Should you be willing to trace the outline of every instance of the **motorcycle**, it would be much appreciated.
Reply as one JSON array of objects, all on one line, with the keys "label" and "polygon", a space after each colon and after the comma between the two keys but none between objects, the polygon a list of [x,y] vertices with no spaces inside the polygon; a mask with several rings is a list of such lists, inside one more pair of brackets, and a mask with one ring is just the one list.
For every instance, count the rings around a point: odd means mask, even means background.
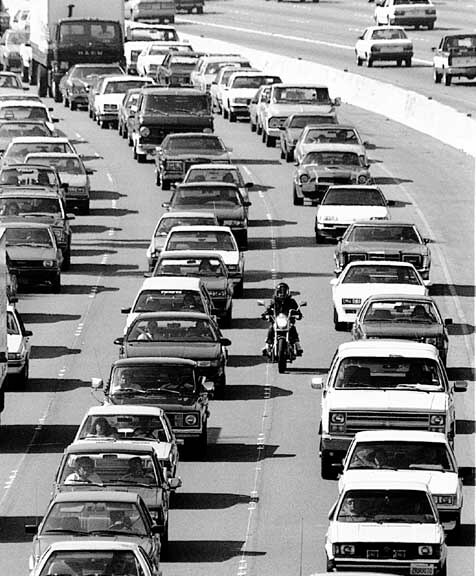
[{"label": "motorcycle", "polygon": [[[289,341],[289,334],[291,327],[294,323],[294,317],[297,316],[297,310],[290,310],[288,314],[280,313],[276,316],[271,312],[264,313],[262,317],[273,323],[274,329],[274,341],[271,350],[271,362],[278,364],[278,373],[285,373],[288,363],[292,363],[296,358],[296,353],[295,346]],[[307,306],[307,302],[300,302],[298,310],[302,307]],[[258,301],[258,306],[267,306],[263,301]]]}]

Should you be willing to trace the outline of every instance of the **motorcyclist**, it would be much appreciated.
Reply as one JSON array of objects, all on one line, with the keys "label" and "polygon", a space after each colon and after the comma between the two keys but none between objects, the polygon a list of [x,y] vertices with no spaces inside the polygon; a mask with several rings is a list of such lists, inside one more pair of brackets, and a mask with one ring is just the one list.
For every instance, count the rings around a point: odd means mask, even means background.
[{"label": "motorcyclist", "polygon": [[[262,315],[263,319],[275,318],[278,314],[282,313],[288,316],[290,310],[294,310],[295,312],[290,319],[289,340],[290,344],[294,345],[296,356],[302,356],[303,350],[299,340],[299,336],[295,324],[295,319],[302,320],[302,314],[298,304],[295,299],[291,296],[289,286],[285,283],[281,281],[277,286],[272,300]],[[271,356],[272,349],[274,342],[274,321],[272,321],[267,333],[266,344],[262,351],[264,356]]]}]

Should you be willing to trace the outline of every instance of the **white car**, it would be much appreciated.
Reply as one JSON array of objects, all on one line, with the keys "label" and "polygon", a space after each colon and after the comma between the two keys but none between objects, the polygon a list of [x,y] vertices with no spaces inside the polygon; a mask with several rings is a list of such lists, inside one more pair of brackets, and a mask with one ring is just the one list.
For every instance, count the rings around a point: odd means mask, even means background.
[{"label": "white car", "polygon": [[175,42],[154,42],[148,44],[137,57],[137,65],[136,63],[137,73],[141,76],[149,76],[154,77],[168,52],[172,50],[182,53],[190,53],[194,51],[190,44]]},{"label": "white car", "polygon": [[179,42],[179,37],[176,30],[173,26],[165,25],[151,25],[134,22],[129,21],[126,26],[124,50],[126,62],[126,70],[127,74],[137,74],[137,69],[136,65],[138,56],[147,45],[152,42],[156,43],[161,42]]},{"label": "white car", "polygon": [[[150,442],[154,446],[158,458],[162,463],[169,477],[176,477],[179,455],[176,439],[169,421],[164,411],[160,407],[128,404],[121,405],[111,404],[104,405],[91,407],[86,413],[78,429],[74,442],[84,441],[89,442],[96,440],[99,442],[106,439],[114,438],[140,442]],[[93,389],[102,388],[103,382],[99,379],[93,379],[94,383]]]},{"label": "white car", "polygon": [[395,61],[399,67],[404,62],[407,67],[411,67],[413,54],[413,44],[402,27],[392,26],[380,27],[382,26],[374,26],[366,29],[357,41],[355,47],[356,61],[358,66],[362,66],[365,61],[369,68],[377,61]]},{"label": "white car", "polygon": [[198,250],[215,251],[220,254],[228,270],[230,279],[232,280],[234,289],[234,295],[239,297],[243,295],[244,283],[244,257],[230,228],[226,226],[187,226],[189,227],[178,226],[171,230],[166,240],[162,254],[177,251],[194,251]]},{"label": "white car", "polygon": [[230,77],[223,91],[222,109],[223,117],[228,118],[230,122],[235,122],[238,117],[249,117],[249,104],[261,85],[270,85],[281,81],[280,77],[267,74],[251,70],[241,70],[233,73]]},{"label": "white car", "polygon": [[330,522],[326,536],[325,546],[328,571],[340,570],[387,571],[413,575],[447,576],[446,562],[447,552],[444,529],[439,522],[438,513],[427,485],[421,482],[403,481],[397,472],[389,473],[389,478],[383,479],[370,473],[362,481],[350,480],[343,485],[342,491],[329,514]]},{"label": "white car", "polygon": [[339,480],[340,492],[348,481],[365,481],[369,475],[384,481],[397,470],[402,481],[415,481],[427,484],[439,513],[440,520],[446,530],[454,529],[460,524],[463,501],[463,490],[454,453],[445,435],[441,433],[427,431],[387,430],[374,430],[356,433],[343,462],[343,473]]},{"label": "white car", "polygon": [[334,305],[334,323],[336,330],[341,330],[355,321],[359,308],[366,298],[375,294],[388,294],[392,293],[416,295],[426,295],[429,281],[423,280],[413,265],[406,262],[380,261],[356,261],[349,263],[338,277],[331,280],[333,305]]},{"label": "white car", "polygon": [[159,219],[155,227],[146,254],[149,272],[153,270],[165,243],[168,234],[172,228],[176,226],[193,225],[217,225],[218,223],[215,213],[185,211],[173,211],[169,212],[165,212]]},{"label": "white car", "polygon": [[117,127],[118,119],[119,109],[126,93],[129,89],[140,88],[145,85],[149,84],[154,84],[154,80],[146,76],[139,78],[133,75],[128,76],[124,75],[108,76],[104,77],[97,88],[97,92],[94,97],[93,104],[93,114],[101,128],[106,128],[111,124]]},{"label": "white car", "polygon": [[247,59],[236,54],[215,54],[211,55],[205,55],[201,57],[197,63],[197,67],[191,74],[191,81],[193,86],[204,92],[210,91],[211,86],[217,75],[221,67],[228,65],[235,65],[240,66],[244,69],[251,68],[249,61]]},{"label": "white car", "polygon": [[157,276],[148,278],[143,283],[130,307],[122,308],[121,312],[127,315],[124,331],[125,335],[129,327],[139,314],[150,312],[181,312],[192,311],[201,312],[213,317],[213,306],[211,298],[205,286],[200,278],[196,277],[172,276]]},{"label": "white car", "polygon": [[38,101],[30,99],[14,100],[12,99],[0,102],[0,120],[37,120],[44,121],[52,132],[54,131],[54,123],[58,122],[58,119],[52,117],[50,113],[54,109]]},{"label": "white car", "polygon": [[17,379],[20,386],[25,386],[28,382],[29,375],[30,343],[31,331],[25,329],[21,317],[15,307],[8,303],[7,308],[7,338],[8,360],[8,376]]},{"label": "white car", "polygon": [[216,80],[211,84],[210,91],[212,110],[218,113],[222,113],[223,107],[222,103],[223,101],[223,95],[229,79],[232,74],[241,68],[239,64],[231,64],[222,66],[216,75]]},{"label": "white car", "polygon": [[250,181],[245,181],[238,165],[234,164],[216,164],[195,164],[190,167],[184,177],[183,183],[208,182],[229,182],[237,185],[240,191],[242,197],[245,202],[249,202],[249,197],[248,190],[253,187],[254,183]]},{"label": "white car", "polygon": [[387,201],[379,188],[371,186],[353,185],[349,186],[330,186],[317,208],[314,226],[315,236],[318,243],[324,238],[335,239],[342,236],[350,224],[359,220],[390,220],[390,214]]},{"label": "white car", "polygon": [[[138,543],[124,540],[108,541],[103,541],[96,539],[80,539],[62,541],[51,544],[40,558],[35,568],[30,572],[30,576],[48,576],[53,575],[70,576],[80,574],[98,574],[97,567],[101,567],[101,574],[113,572],[104,572],[108,566],[121,562],[121,566],[134,566],[134,569],[128,569],[128,575],[132,572],[145,576],[157,576],[161,575]],[[74,565],[74,570],[69,567]]]},{"label": "white car", "polygon": [[389,25],[414,26],[417,30],[420,26],[424,26],[432,31],[437,17],[435,5],[429,0],[376,0],[376,6],[374,14],[374,20],[377,25]]},{"label": "white car", "polygon": [[294,158],[297,163],[300,164],[308,152],[315,150],[319,150],[318,146],[330,144],[344,144],[348,146],[348,150],[356,153],[364,159],[367,164],[366,142],[364,142],[356,128],[350,125],[344,124],[331,123],[319,124],[311,122],[303,128],[296,142],[294,152]]},{"label": "white car", "polygon": [[8,146],[2,159],[2,166],[13,164],[23,163],[29,154],[42,153],[70,153],[77,154],[76,150],[68,138],[62,137],[32,136],[30,137],[19,137],[13,138]]}]

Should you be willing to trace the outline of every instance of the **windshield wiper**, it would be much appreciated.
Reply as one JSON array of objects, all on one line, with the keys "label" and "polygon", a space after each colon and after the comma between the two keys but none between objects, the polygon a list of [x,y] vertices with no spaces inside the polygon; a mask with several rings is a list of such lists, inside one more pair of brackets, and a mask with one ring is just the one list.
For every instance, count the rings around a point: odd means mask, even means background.
[{"label": "windshield wiper", "polygon": [[107,482],[107,484],[121,485],[128,486],[132,485],[137,486],[148,488],[152,487],[156,487],[156,485],[154,485],[137,481],[131,480],[121,480],[119,479],[117,480],[112,479]]},{"label": "windshield wiper", "polygon": [[61,533],[66,534],[83,535],[87,535],[90,533],[83,531],[79,530],[67,529],[57,528],[55,529],[47,529],[43,531],[44,535],[46,533]]},{"label": "windshield wiper", "polygon": [[87,535],[106,535],[115,534],[125,536],[144,536],[141,534],[124,530],[107,529],[103,529],[101,530],[92,530],[85,533]]},{"label": "windshield wiper", "polygon": [[113,392],[113,394],[122,394],[120,393],[127,394],[135,394],[144,395],[147,393],[144,391],[139,389],[133,388],[121,388]]},{"label": "windshield wiper", "polygon": [[[395,389],[407,389],[421,391],[428,393],[438,391],[438,389],[435,385],[429,384],[423,384],[417,383],[413,384],[407,383],[405,384],[403,383],[396,386]],[[427,388],[429,387],[433,388],[430,390]],[[434,389],[437,388],[437,390]]]}]

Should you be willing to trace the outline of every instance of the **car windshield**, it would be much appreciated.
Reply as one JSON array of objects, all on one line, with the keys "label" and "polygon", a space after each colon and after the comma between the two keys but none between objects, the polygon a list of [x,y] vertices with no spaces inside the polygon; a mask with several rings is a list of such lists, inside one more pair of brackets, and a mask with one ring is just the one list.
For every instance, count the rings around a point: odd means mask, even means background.
[{"label": "car windshield", "polygon": [[185,232],[187,231],[175,232],[171,232],[170,237],[165,249],[169,251],[184,250],[205,250],[236,251],[237,247],[232,238],[231,232],[225,231],[208,231],[202,231]]},{"label": "car windshield", "polygon": [[138,297],[132,310],[133,313],[151,312],[164,311],[164,312],[193,310],[199,312],[205,312],[204,305],[201,295],[198,291],[177,289],[173,290],[167,289],[153,289],[151,290],[143,290]]},{"label": "car windshield", "polygon": [[134,28],[128,30],[127,36],[128,40],[133,41],[163,41],[168,42],[177,41],[178,37],[177,32],[173,29],[166,29],[150,27],[140,27]]},{"label": "car windshield", "polygon": [[[109,414],[108,412],[107,416],[97,415],[89,415],[84,422],[79,433],[79,439],[108,438],[113,438],[127,440],[149,440],[154,441],[169,442],[169,436],[161,419],[156,416],[129,414]],[[113,386],[114,391],[121,390],[123,385],[127,381],[125,369],[121,368],[118,376],[121,384]],[[150,388],[139,388],[143,393]],[[134,380],[133,386],[138,386],[138,380]]]},{"label": "car windshield", "polygon": [[338,389],[394,389],[398,390],[421,389],[431,392],[445,390],[445,380],[437,362],[430,358],[406,358],[398,356],[390,356],[388,357],[348,357],[341,360],[336,373],[334,386]]},{"label": "car windshield", "polygon": [[[149,94],[146,100],[146,109],[148,113],[161,113],[165,114],[179,112],[189,114],[209,114],[209,104],[206,94],[201,95],[159,94]],[[198,145],[205,139],[197,137]]]},{"label": "car windshield", "polygon": [[28,35],[25,33],[20,32],[16,31],[15,32],[11,31],[6,35],[6,44],[9,45],[20,45],[28,41]]},{"label": "car windshield", "polygon": [[0,171],[0,184],[8,186],[27,186],[31,185],[36,186],[40,186],[55,187],[59,186],[58,178],[54,169],[45,166],[44,168],[35,167],[29,168],[22,168],[6,167]]},{"label": "car windshield", "polygon": [[101,43],[106,45],[113,44],[119,44],[122,40],[122,34],[119,22],[112,22],[103,21],[97,22],[91,21],[80,20],[76,21],[63,21],[58,24],[59,32],[59,42],[63,45],[73,45],[77,47],[89,46],[93,43]]},{"label": "car windshield", "polygon": [[382,468],[402,470],[432,470],[450,472],[456,472],[447,444],[416,441],[376,441],[359,443],[355,446],[350,456],[348,469],[369,469]]},{"label": "car windshield", "polygon": [[377,40],[394,40],[407,39],[407,34],[403,31],[405,30],[388,28],[388,29],[383,28],[381,29],[377,29],[372,32],[372,39]]},{"label": "car windshield", "polygon": [[104,90],[104,94],[124,94],[130,89],[137,88],[141,88],[144,84],[148,84],[146,80],[136,79],[138,80],[111,81],[107,82]]},{"label": "car windshield", "polygon": [[375,189],[361,189],[357,190],[347,189],[330,189],[326,194],[322,202],[322,205],[333,206],[378,206],[385,207],[386,203],[380,191]]},{"label": "car windshield", "polygon": [[194,216],[193,218],[185,217],[181,217],[177,215],[173,217],[166,217],[162,218],[155,232],[155,237],[163,237],[167,236],[171,229],[176,226],[189,225],[216,225],[216,219],[213,217],[204,217]]},{"label": "car windshield", "polygon": [[108,74],[123,74],[122,69],[118,66],[103,66],[99,67],[91,66],[81,66],[73,69],[71,73],[70,78],[74,79],[78,78],[79,79],[88,78],[86,77]]},{"label": "car windshield", "polygon": [[278,81],[277,77],[270,76],[256,75],[255,76],[249,75],[245,75],[243,76],[239,76],[234,78],[230,87],[234,89],[246,88],[251,89],[257,89],[261,86],[267,84],[272,84]]},{"label": "car windshield", "polygon": [[155,276],[177,276],[200,277],[204,278],[211,277],[227,277],[226,269],[222,261],[216,258],[208,257],[196,257],[179,259],[167,258],[160,259],[154,273]]},{"label": "car windshield", "polygon": [[336,518],[339,522],[380,523],[436,524],[437,520],[427,493],[419,490],[373,490],[348,490],[341,501]]},{"label": "car windshield", "polygon": [[428,5],[430,4],[429,0],[394,0],[393,4],[396,5],[408,5],[417,4],[424,5]]},{"label": "car windshield", "polygon": [[209,343],[217,341],[217,337],[208,320],[182,319],[182,318],[150,320],[140,318],[132,324],[127,336],[127,341],[130,342],[142,341],[147,342],[207,342]]},{"label": "car windshield", "polygon": [[350,230],[345,241],[352,242],[398,242],[420,244],[421,242],[418,234],[412,225],[398,225],[380,226],[377,224],[369,226],[363,226],[356,224]]},{"label": "car windshield", "polygon": [[31,159],[31,163],[43,163],[47,165],[54,166],[58,172],[63,173],[74,175],[85,175],[85,171],[81,161],[77,158],[73,157],[53,156],[43,157],[39,156],[35,156]]},{"label": "car windshield", "polygon": [[385,322],[400,323],[423,324],[441,324],[441,319],[437,311],[435,306],[432,302],[424,301],[384,300],[372,302],[367,308],[362,322]]},{"label": "car windshield", "polygon": [[407,266],[398,266],[388,265],[374,266],[370,265],[357,266],[349,267],[342,280],[342,284],[364,284],[368,283],[383,284],[398,284],[423,285],[413,267]]},{"label": "car windshield", "polygon": [[113,369],[110,382],[110,394],[136,394],[140,395],[189,396],[194,394],[196,390],[194,371],[193,367],[189,365],[173,364],[140,364],[132,366],[118,366]]},{"label": "car windshield", "polygon": [[197,60],[197,56],[192,54],[188,55],[184,54],[185,55],[175,55],[171,57],[169,61],[169,65],[171,68],[192,67],[196,65]]},{"label": "car windshield", "polygon": [[292,102],[307,103],[330,104],[331,103],[327,87],[304,87],[298,86],[294,87],[290,86],[288,87],[276,87],[274,90],[274,100],[281,103]]},{"label": "car windshield", "polygon": [[222,67],[232,65],[236,67],[249,67],[249,63],[242,62],[236,61],[225,60],[218,62],[209,62],[205,70],[204,74],[211,74],[209,75],[216,74]]},{"label": "car windshield", "polygon": [[222,187],[215,186],[208,188],[194,188],[186,187],[188,188],[179,187],[174,196],[171,204],[173,208],[186,209],[192,207],[208,207],[212,210],[221,207],[237,207],[242,205],[241,197],[237,189],[233,187]]},{"label": "car windshield", "polygon": [[0,88],[17,88],[21,89],[22,85],[18,77],[13,75],[7,74],[9,75],[2,75],[0,72]]},{"label": "car windshield", "polygon": [[123,535],[146,536],[148,531],[138,507],[135,503],[107,501],[80,501],[59,502],[53,505],[43,522],[40,533],[41,535],[58,534],[73,534],[77,533],[82,536],[93,535],[99,532]]},{"label": "car windshield", "polygon": [[2,105],[0,109],[0,119],[9,120],[40,120],[49,121],[47,109],[42,106],[28,106]]},{"label": "car windshield", "polygon": [[133,451],[128,452],[112,451],[101,452],[101,447],[98,443],[98,452],[72,453],[68,455],[62,469],[59,483],[69,485],[126,485],[157,486],[157,473],[154,462],[149,454],[137,453]]},{"label": "car windshield", "polygon": [[[359,138],[355,129],[351,128],[309,128],[304,139],[304,143],[308,144],[317,143],[338,143],[359,144]],[[326,123],[330,123],[327,120],[326,118]]]},{"label": "car windshield", "polygon": [[342,166],[363,167],[363,161],[357,153],[347,152],[327,151],[329,152],[311,152],[306,155],[302,163],[305,164],[314,164],[326,166]]},{"label": "car windshield", "polygon": [[130,576],[143,576],[144,573],[135,555],[132,551],[117,550],[93,550],[90,545],[87,550],[59,551],[52,551],[38,576],[48,576],[52,575],[67,576],[78,576],[83,575],[106,576],[114,575],[118,574]]},{"label": "car windshield", "polygon": [[7,139],[9,140],[16,137],[44,136],[51,137],[51,132],[45,124],[39,123],[26,123],[5,122],[0,125],[0,138]]},{"label": "car windshield", "polygon": [[53,242],[48,229],[46,228],[31,228],[9,227],[6,231],[6,245],[11,247],[18,246],[38,246],[50,248],[53,248]]},{"label": "car windshield", "polygon": [[61,204],[59,198],[53,198],[37,196],[4,197],[0,195],[0,216],[18,216],[48,215],[54,217],[62,216]]},{"label": "car windshield", "polygon": [[212,164],[209,168],[190,168],[184,180],[184,183],[204,182],[202,181],[211,182],[223,182],[235,184],[240,187],[244,187],[244,181],[238,169],[232,166],[225,168],[214,168]]},{"label": "car windshield", "polygon": [[308,125],[313,124],[337,124],[337,119],[335,115],[296,115],[291,118],[289,123],[289,127],[294,128],[303,128]]},{"label": "car windshield", "polygon": [[446,38],[444,46],[446,50],[453,50],[472,51],[476,49],[476,34],[471,35],[459,36],[453,36]]},{"label": "car windshield", "polygon": [[183,137],[178,136],[170,138],[165,146],[168,150],[198,150],[205,154],[207,150],[215,151],[226,151],[226,149],[219,138],[217,137],[202,135]]},{"label": "car windshield", "polygon": [[56,152],[63,153],[72,151],[67,143],[52,143],[46,142],[32,143],[18,142],[10,145],[5,154],[10,162],[23,163],[25,160],[27,155],[38,153],[52,153]]}]

